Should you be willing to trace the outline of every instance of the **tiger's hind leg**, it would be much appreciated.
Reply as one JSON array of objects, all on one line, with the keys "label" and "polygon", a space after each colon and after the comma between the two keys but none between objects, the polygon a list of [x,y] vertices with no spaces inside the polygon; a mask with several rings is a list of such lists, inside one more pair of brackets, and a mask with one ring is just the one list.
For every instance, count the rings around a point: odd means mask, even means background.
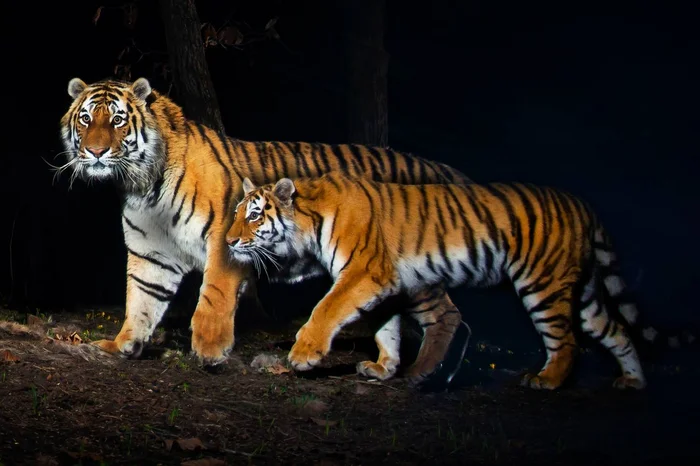
[{"label": "tiger's hind leg", "polygon": [[622,370],[622,375],[615,380],[613,387],[620,389],[630,388],[637,389],[642,389],[647,385],[636,349],[624,327],[610,316],[607,311],[603,299],[603,293],[599,292],[601,282],[598,269],[591,278],[584,287],[581,297],[581,308],[580,313],[583,331],[608,349],[616,359]]},{"label": "tiger's hind leg", "polygon": [[578,352],[578,346],[572,328],[572,308],[573,290],[572,283],[576,283],[578,277],[560,277],[547,282],[539,279],[523,287],[518,287],[518,291],[534,325],[543,340],[547,357],[544,365],[538,374],[526,374],[520,384],[535,389],[547,389],[552,390],[561,386],[572,370],[575,357]]},{"label": "tiger's hind leg", "polygon": [[357,364],[357,372],[367,377],[382,380],[386,380],[390,378],[395,374],[400,361],[400,327],[401,329],[400,315],[396,314],[387,321],[375,334],[375,341],[379,350],[379,355],[376,362],[370,361],[362,361]]},{"label": "tiger's hind leg", "polygon": [[415,361],[406,371],[406,376],[412,385],[422,385],[443,369],[443,364],[450,349],[454,338],[459,328],[463,327],[466,331],[459,334],[464,336],[459,343],[459,357],[454,366],[446,368],[445,382],[449,383],[458,370],[471,334],[469,327],[462,322],[461,314],[442,287],[427,288],[414,295],[410,296],[411,302],[405,312],[418,322],[423,331],[423,337],[420,349]]}]

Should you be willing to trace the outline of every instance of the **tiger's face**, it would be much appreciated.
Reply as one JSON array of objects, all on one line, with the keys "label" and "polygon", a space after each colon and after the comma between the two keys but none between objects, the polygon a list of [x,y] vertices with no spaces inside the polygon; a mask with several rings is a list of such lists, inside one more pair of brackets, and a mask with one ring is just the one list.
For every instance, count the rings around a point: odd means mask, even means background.
[{"label": "tiger's face", "polygon": [[226,239],[231,257],[235,261],[243,263],[253,263],[258,271],[265,266],[265,260],[277,265],[294,254],[294,226],[293,220],[292,197],[295,191],[294,183],[288,178],[281,179],[276,184],[257,187],[246,177],[243,181],[244,197],[236,207],[234,220],[226,235]]},{"label": "tiger's face", "polygon": [[119,180],[125,187],[142,188],[150,186],[162,160],[163,142],[153,116],[147,107],[147,100],[152,91],[149,82],[143,77],[132,83],[113,81],[104,81],[88,85],[77,77],[69,82],[68,93],[74,99],[70,108],[61,121],[62,139],[69,162],[58,168],[59,172],[69,168],[73,169],[73,177],[78,176],[86,180]]}]

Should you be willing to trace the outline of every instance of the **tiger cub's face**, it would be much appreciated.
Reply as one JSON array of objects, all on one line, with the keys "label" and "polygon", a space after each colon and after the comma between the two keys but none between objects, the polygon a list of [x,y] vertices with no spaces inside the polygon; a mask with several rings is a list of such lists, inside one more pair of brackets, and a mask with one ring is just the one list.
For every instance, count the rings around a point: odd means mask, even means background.
[{"label": "tiger cub's face", "polygon": [[127,185],[143,186],[151,183],[158,152],[162,147],[161,138],[157,130],[152,116],[146,107],[146,100],[152,91],[149,83],[144,77],[132,83],[125,83],[114,81],[105,81],[88,85],[78,78],[74,78],[69,82],[68,93],[74,99],[72,105],[61,121],[62,139],[69,161],[57,170],[62,171],[70,167],[75,175],[87,180],[99,180],[116,179]]},{"label": "tiger cub's face", "polygon": [[235,261],[243,263],[252,263],[259,269],[266,262],[278,263],[292,255],[293,251],[293,220],[292,197],[295,191],[294,182],[286,178],[279,180],[275,185],[271,184],[257,187],[246,177],[243,182],[244,197],[236,207],[234,220],[226,235],[226,239],[231,257]]}]

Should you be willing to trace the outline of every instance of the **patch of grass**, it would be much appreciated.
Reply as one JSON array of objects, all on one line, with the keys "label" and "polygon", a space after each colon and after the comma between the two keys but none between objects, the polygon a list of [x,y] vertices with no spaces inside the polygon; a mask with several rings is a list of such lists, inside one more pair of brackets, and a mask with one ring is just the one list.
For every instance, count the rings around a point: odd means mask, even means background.
[{"label": "patch of grass", "polygon": [[291,400],[292,404],[297,407],[301,407],[305,405],[309,402],[317,399],[316,395],[310,393],[308,394],[304,394],[300,396],[294,397]]},{"label": "patch of grass", "polygon": [[168,416],[168,424],[172,426],[175,422],[176,418],[178,417],[180,413],[180,409],[176,407],[171,410],[171,411]]},{"label": "patch of grass", "polygon": [[33,413],[38,416],[42,407],[46,405],[47,395],[39,395],[38,391],[35,385],[31,385],[30,389],[32,400],[32,405]]}]

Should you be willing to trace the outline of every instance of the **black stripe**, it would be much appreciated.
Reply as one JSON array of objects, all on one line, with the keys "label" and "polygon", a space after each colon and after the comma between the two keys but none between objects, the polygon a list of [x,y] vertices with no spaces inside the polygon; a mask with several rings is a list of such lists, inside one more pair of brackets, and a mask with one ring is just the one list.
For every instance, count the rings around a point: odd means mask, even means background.
[{"label": "black stripe", "polygon": [[349,173],[349,169],[347,161],[345,158],[339,145],[330,145],[329,147],[338,163],[341,171],[347,174]]},{"label": "black stripe", "polygon": [[127,252],[132,255],[139,258],[147,261],[163,269],[171,272],[177,274],[182,274],[182,271],[175,268],[149,256],[148,255],[140,254],[127,247]]},{"label": "black stripe", "polygon": [[134,274],[131,273],[127,275],[141,285],[155,292],[159,293],[165,297],[169,297],[171,300],[175,293],[160,285],[153,283],[147,281],[140,278]]},{"label": "black stripe", "polygon": [[185,168],[183,166],[183,169],[176,183],[173,194],[171,200],[171,207],[173,207],[183,180],[185,176],[186,172]]},{"label": "black stripe", "polygon": [[200,237],[204,240],[214,220],[215,215],[214,212],[213,206],[211,201],[209,201],[209,212],[207,221],[204,226],[201,232]]},{"label": "black stripe", "polygon": [[147,235],[145,231],[135,225],[126,215],[122,215],[122,217],[130,228],[135,231],[136,231],[141,234],[144,238],[148,236]]},{"label": "black stripe", "polygon": [[182,209],[185,201],[185,197],[184,195],[177,210],[172,219],[172,225],[174,228],[179,221],[181,214]]},{"label": "black stripe", "polygon": [[197,184],[195,183],[194,191],[193,196],[191,200],[191,206],[190,204],[191,209],[184,223],[188,224],[193,215],[195,211],[195,204],[197,196]]}]

